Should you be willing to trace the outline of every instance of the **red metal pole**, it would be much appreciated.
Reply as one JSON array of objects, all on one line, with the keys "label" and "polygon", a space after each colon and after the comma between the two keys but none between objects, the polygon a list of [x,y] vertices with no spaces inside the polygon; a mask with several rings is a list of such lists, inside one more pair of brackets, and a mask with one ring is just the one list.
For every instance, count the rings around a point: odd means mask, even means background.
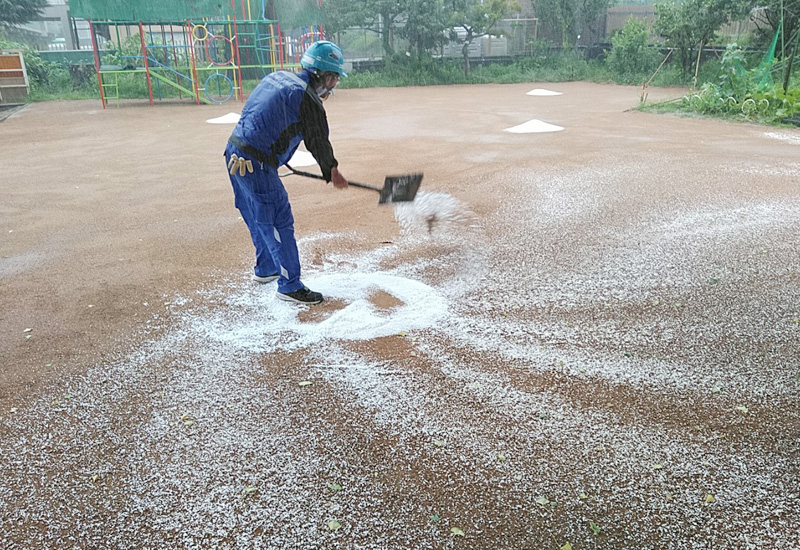
[{"label": "red metal pole", "polygon": [[236,69],[238,74],[239,86],[239,93],[241,101],[244,102],[243,84],[242,79],[241,67],[239,50],[239,46],[237,24],[235,15],[233,18],[234,40],[233,44],[235,48]]},{"label": "red metal pole", "polygon": [[284,65],[284,57],[283,42],[283,38],[281,32],[280,24],[278,21],[277,25],[278,35],[279,46],[280,62],[280,67],[283,71]]},{"label": "red metal pole", "polygon": [[92,21],[89,18],[88,22],[90,29],[93,50],[96,72],[98,80],[100,97],[103,108],[104,110],[106,108],[106,104],[103,87],[102,76],[100,72],[100,61],[97,41]]},{"label": "red metal pole", "polygon": [[145,68],[146,73],[146,77],[151,107],[154,103],[151,82],[149,71],[149,66],[146,49],[144,38],[143,26],[141,21],[138,22],[140,33],[140,37],[141,45]]}]

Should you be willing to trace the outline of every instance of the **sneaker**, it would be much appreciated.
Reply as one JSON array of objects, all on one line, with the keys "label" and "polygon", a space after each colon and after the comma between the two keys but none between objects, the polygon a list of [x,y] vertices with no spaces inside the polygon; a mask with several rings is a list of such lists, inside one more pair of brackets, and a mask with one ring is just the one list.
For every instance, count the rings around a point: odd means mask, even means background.
[{"label": "sneaker", "polygon": [[286,294],[278,292],[277,297],[281,300],[304,304],[318,304],[323,301],[323,297],[321,293],[315,292],[305,287],[300,289]]},{"label": "sneaker", "polygon": [[279,275],[278,274],[267,276],[259,276],[254,274],[253,276],[253,280],[259,283],[265,284],[268,283],[272,282],[278,279]]}]

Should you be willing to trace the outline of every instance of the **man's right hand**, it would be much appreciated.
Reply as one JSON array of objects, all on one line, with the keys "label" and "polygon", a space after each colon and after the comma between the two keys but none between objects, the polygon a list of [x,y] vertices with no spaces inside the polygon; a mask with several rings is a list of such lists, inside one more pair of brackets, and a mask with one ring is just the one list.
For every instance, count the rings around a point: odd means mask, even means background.
[{"label": "man's right hand", "polygon": [[332,182],[334,186],[338,189],[344,189],[348,187],[348,182],[346,178],[340,172],[337,167],[333,167],[331,171]]}]

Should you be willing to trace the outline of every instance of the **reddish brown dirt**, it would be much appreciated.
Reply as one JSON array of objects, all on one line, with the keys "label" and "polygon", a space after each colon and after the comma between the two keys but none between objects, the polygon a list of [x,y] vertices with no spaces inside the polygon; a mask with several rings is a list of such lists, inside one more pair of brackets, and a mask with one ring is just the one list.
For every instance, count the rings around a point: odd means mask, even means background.
[{"label": "reddish brown dirt", "polygon": [[[424,171],[423,191],[448,193],[471,210],[474,224],[438,237],[402,235],[389,207],[376,207],[377,195],[295,177],[286,179],[308,273],[355,274],[365,270],[358,255],[393,250],[376,268],[425,282],[449,302],[447,315],[424,329],[360,339],[334,338],[288,345],[294,335],[264,333],[221,358],[211,355],[228,346],[186,324],[241,308],[256,315],[273,288],[248,281],[252,249],[223,168],[222,151],[231,127],[205,121],[242,108],[237,102],[216,106],[129,103],[103,110],[98,101],[33,103],[0,124],[0,546],[7,548],[564,548],[794,548],[800,546],[800,405],[800,201],[799,131],[635,112],[639,89],[581,83],[517,85],[343,90],[327,103],[333,143],[345,176],[376,184],[387,174]],[[300,310],[298,323],[315,326],[347,309],[353,298],[334,297],[317,310]],[[388,318],[414,299],[379,287],[363,297]],[[502,130],[536,118],[566,128],[550,134],[509,134]],[[564,92],[555,98],[525,95],[537,86]],[[679,97],[681,90],[652,90],[649,99]],[[244,289],[250,305],[225,302]]]}]

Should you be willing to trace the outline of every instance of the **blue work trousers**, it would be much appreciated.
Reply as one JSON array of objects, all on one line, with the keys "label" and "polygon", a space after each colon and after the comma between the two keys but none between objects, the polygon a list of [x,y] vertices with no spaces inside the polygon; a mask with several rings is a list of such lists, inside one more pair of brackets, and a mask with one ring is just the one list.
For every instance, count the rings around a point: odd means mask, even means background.
[{"label": "blue work trousers", "polygon": [[[294,234],[294,220],[286,191],[275,169],[265,164],[253,160],[254,172],[241,176],[238,170],[230,176],[236,207],[240,212],[250,232],[251,238],[256,250],[256,263],[254,271],[257,276],[279,275],[278,284],[278,292],[285,294],[304,288],[300,278],[301,271],[298,251]],[[229,144],[225,151],[226,167],[232,154],[243,155],[233,146]]]}]

